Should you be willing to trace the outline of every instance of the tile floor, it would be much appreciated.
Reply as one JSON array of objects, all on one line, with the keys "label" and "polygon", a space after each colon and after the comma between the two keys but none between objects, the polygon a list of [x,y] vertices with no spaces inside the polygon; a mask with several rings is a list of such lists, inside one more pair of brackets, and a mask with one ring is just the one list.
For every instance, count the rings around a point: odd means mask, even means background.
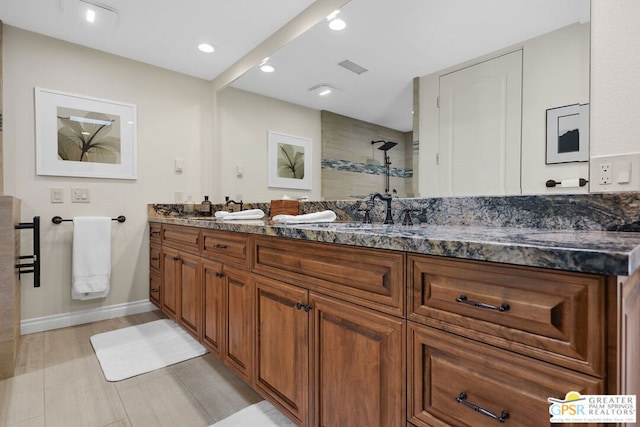
[{"label": "tile floor", "polygon": [[109,382],[105,380],[89,339],[94,334],[163,318],[159,311],[146,313],[22,336],[14,378],[0,381],[0,426],[13,427],[104,427],[157,427],[202,427],[207,426],[253,403],[260,401],[261,397],[225,366],[216,357],[209,354],[159,370],[118,382]]}]

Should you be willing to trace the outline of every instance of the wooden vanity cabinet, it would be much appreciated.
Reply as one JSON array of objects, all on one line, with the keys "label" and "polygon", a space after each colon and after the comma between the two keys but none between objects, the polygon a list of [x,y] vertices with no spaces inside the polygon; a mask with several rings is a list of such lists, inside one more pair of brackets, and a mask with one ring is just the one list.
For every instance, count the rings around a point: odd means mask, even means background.
[{"label": "wooden vanity cabinet", "polygon": [[243,234],[204,230],[202,234],[203,245],[202,250],[203,316],[202,342],[209,350],[216,354],[233,370],[248,383],[252,382],[253,360],[253,281],[248,266],[248,236]]},{"label": "wooden vanity cabinet", "polygon": [[161,255],[162,277],[161,288],[161,308],[166,315],[175,320],[196,338],[200,340],[200,334],[202,319],[202,303],[201,267],[199,253],[199,230],[191,227],[171,225],[163,225],[161,235],[162,244]]},{"label": "wooden vanity cabinet", "polygon": [[161,279],[161,295],[160,308],[165,315],[174,320],[177,320],[177,289],[180,272],[179,264],[179,250],[168,247],[163,247],[161,253],[162,276]]},{"label": "wooden vanity cabinet", "polygon": [[150,299],[192,334],[266,398],[300,426],[495,426],[503,416],[506,425],[548,425],[549,397],[562,399],[569,390],[585,394],[639,394],[639,373],[635,361],[639,345],[640,272],[626,278],[500,264],[266,236],[165,225],[156,234],[150,225]]},{"label": "wooden vanity cabinet", "polygon": [[505,424],[517,426],[546,425],[549,421],[549,398],[563,399],[570,390],[584,394],[605,394],[614,380],[607,377],[606,302],[607,277],[601,275],[583,274],[412,254],[408,258],[409,295],[408,419],[416,426],[494,426],[503,412],[508,415]]},{"label": "wooden vanity cabinet", "polygon": [[150,269],[149,280],[149,301],[161,309],[161,276],[162,278],[161,271],[161,224],[155,223],[149,223],[149,240],[150,244],[149,249],[149,265]]},{"label": "wooden vanity cabinet", "polygon": [[[319,245],[301,241],[255,237],[253,271],[269,274],[270,278],[254,274],[256,308],[255,367],[255,387],[301,426],[401,426],[406,422],[405,359],[405,319],[385,312],[403,313],[404,304],[397,302],[396,295],[403,295],[404,282],[396,279],[404,277],[404,255],[397,252],[369,250],[359,264],[358,257],[364,254],[360,249],[335,245]],[[362,294],[368,289],[367,299],[357,298],[354,294]],[[371,309],[369,305],[382,306],[384,311]]]},{"label": "wooden vanity cabinet", "polygon": [[221,358],[223,357],[223,351],[225,328],[225,315],[226,311],[225,298],[225,283],[223,271],[223,264],[206,259],[202,263],[203,297],[204,302],[203,313],[204,311],[203,319],[202,342],[211,352]]},{"label": "wooden vanity cabinet", "polygon": [[255,292],[255,362],[254,366],[255,376],[254,384],[258,391],[267,397],[292,419],[301,425],[308,425],[309,411],[309,336],[308,291],[303,288],[264,277],[254,276]]},{"label": "wooden vanity cabinet", "polygon": [[310,323],[311,385],[312,411],[309,426],[346,426],[379,427],[404,425],[406,418],[405,320],[310,291],[309,306]]},{"label": "wooden vanity cabinet", "polygon": [[161,246],[159,242],[150,241],[149,260],[150,265],[149,286],[149,296],[150,302],[157,306],[159,308],[161,308],[161,266]]},{"label": "wooden vanity cabinet", "polygon": [[422,255],[409,255],[409,319],[431,326],[446,325],[447,330],[474,339],[602,378],[605,374],[605,276],[575,273]]}]

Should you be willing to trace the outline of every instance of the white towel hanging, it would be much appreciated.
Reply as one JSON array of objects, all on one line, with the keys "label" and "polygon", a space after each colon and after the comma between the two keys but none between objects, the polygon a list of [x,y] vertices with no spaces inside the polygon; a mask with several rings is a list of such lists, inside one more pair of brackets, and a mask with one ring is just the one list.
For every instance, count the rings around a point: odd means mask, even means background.
[{"label": "white towel hanging", "polygon": [[72,298],[82,300],[106,297],[110,288],[111,258],[111,217],[73,217],[74,227],[73,231],[72,264]]}]

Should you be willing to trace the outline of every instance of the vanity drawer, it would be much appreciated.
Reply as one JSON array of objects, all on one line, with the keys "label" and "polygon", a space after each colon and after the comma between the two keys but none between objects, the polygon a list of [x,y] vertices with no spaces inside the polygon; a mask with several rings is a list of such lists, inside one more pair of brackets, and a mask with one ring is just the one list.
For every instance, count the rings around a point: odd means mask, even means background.
[{"label": "vanity drawer", "polygon": [[525,427],[549,425],[549,397],[562,400],[569,391],[576,391],[582,394],[602,394],[604,390],[603,380],[578,373],[438,330],[409,322],[408,334],[408,421],[420,427],[433,426],[500,426],[499,421],[466,405],[475,405],[499,417],[509,414],[504,425]]},{"label": "vanity drawer", "polygon": [[202,255],[213,260],[220,262],[237,264],[247,269],[249,268],[249,258],[248,254],[249,240],[248,235],[240,233],[219,231],[205,230],[202,235],[203,241]]},{"label": "vanity drawer", "polygon": [[149,236],[150,242],[155,242],[160,243],[161,241],[161,234],[162,224],[158,223],[150,222],[149,225]]},{"label": "vanity drawer", "polygon": [[258,236],[253,238],[252,271],[270,277],[314,290],[397,316],[405,316],[405,254],[400,252],[305,241],[293,239]]},{"label": "vanity drawer", "polygon": [[573,273],[420,255],[410,255],[408,264],[409,286],[409,319],[446,330],[494,345],[600,377],[604,377],[605,347],[605,316],[605,276]]},{"label": "vanity drawer", "polygon": [[151,271],[154,271],[159,273],[160,269],[161,245],[157,243],[150,243],[150,267]]},{"label": "vanity drawer", "polygon": [[161,235],[163,245],[179,249],[194,254],[199,254],[199,245],[198,247],[200,231],[200,228],[174,225],[168,225],[164,224]]}]

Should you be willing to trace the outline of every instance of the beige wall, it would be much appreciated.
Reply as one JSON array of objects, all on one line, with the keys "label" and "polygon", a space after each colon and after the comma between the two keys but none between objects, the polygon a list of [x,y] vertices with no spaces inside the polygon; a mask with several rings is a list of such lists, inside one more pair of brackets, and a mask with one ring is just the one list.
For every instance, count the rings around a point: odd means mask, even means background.
[{"label": "beige wall", "polygon": [[[284,194],[294,198],[307,196],[312,200],[318,200],[320,196],[320,172],[321,144],[320,112],[315,110],[233,88],[225,88],[217,93],[218,106],[220,153],[220,182],[223,193],[220,200],[227,196],[233,199],[256,202],[282,198]],[[279,133],[311,139],[313,156],[312,189],[308,190],[280,188],[270,188],[267,184],[267,137],[268,131],[274,131]],[[243,176],[237,177],[237,167],[241,168]]]},{"label": "beige wall", "polygon": [[[22,319],[28,319],[148,299],[148,277],[147,202],[174,202],[174,192],[178,190],[193,194],[199,202],[201,196],[201,178],[203,146],[210,144],[212,108],[211,83],[81,47],[4,25],[4,144],[5,194],[22,198],[22,219],[26,220],[36,215],[41,215],[42,287],[34,289],[30,275],[24,276],[22,282]],[[36,86],[71,93],[136,104],[138,115],[138,180],[118,180],[37,176],[35,170],[34,110],[34,90]],[[56,214],[66,218],[85,215],[114,216],[123,214],[128,218],[125,224],[113,223],[111,292],[107,298],[88,301],[76,301],[70,299],[70,282],[72,224],[52,225],[50,218]],[[92,203],[84,204],[70,203],[71,187],[89,188]],[[63,188],[64,204],[50,204],[49,188]],[[31,254],[30,233],[23,233],[22,253]],[[179,175],[174,172],[174,158],[183,158],[184,173]]]},{"label": "beige wall", "polygon": [[640,152],[640,79],[637,74],[640,69],[640,2],[636,0],[591,0],[592,8],[591,49],[591,134],[590,157],[635,152]]}]

